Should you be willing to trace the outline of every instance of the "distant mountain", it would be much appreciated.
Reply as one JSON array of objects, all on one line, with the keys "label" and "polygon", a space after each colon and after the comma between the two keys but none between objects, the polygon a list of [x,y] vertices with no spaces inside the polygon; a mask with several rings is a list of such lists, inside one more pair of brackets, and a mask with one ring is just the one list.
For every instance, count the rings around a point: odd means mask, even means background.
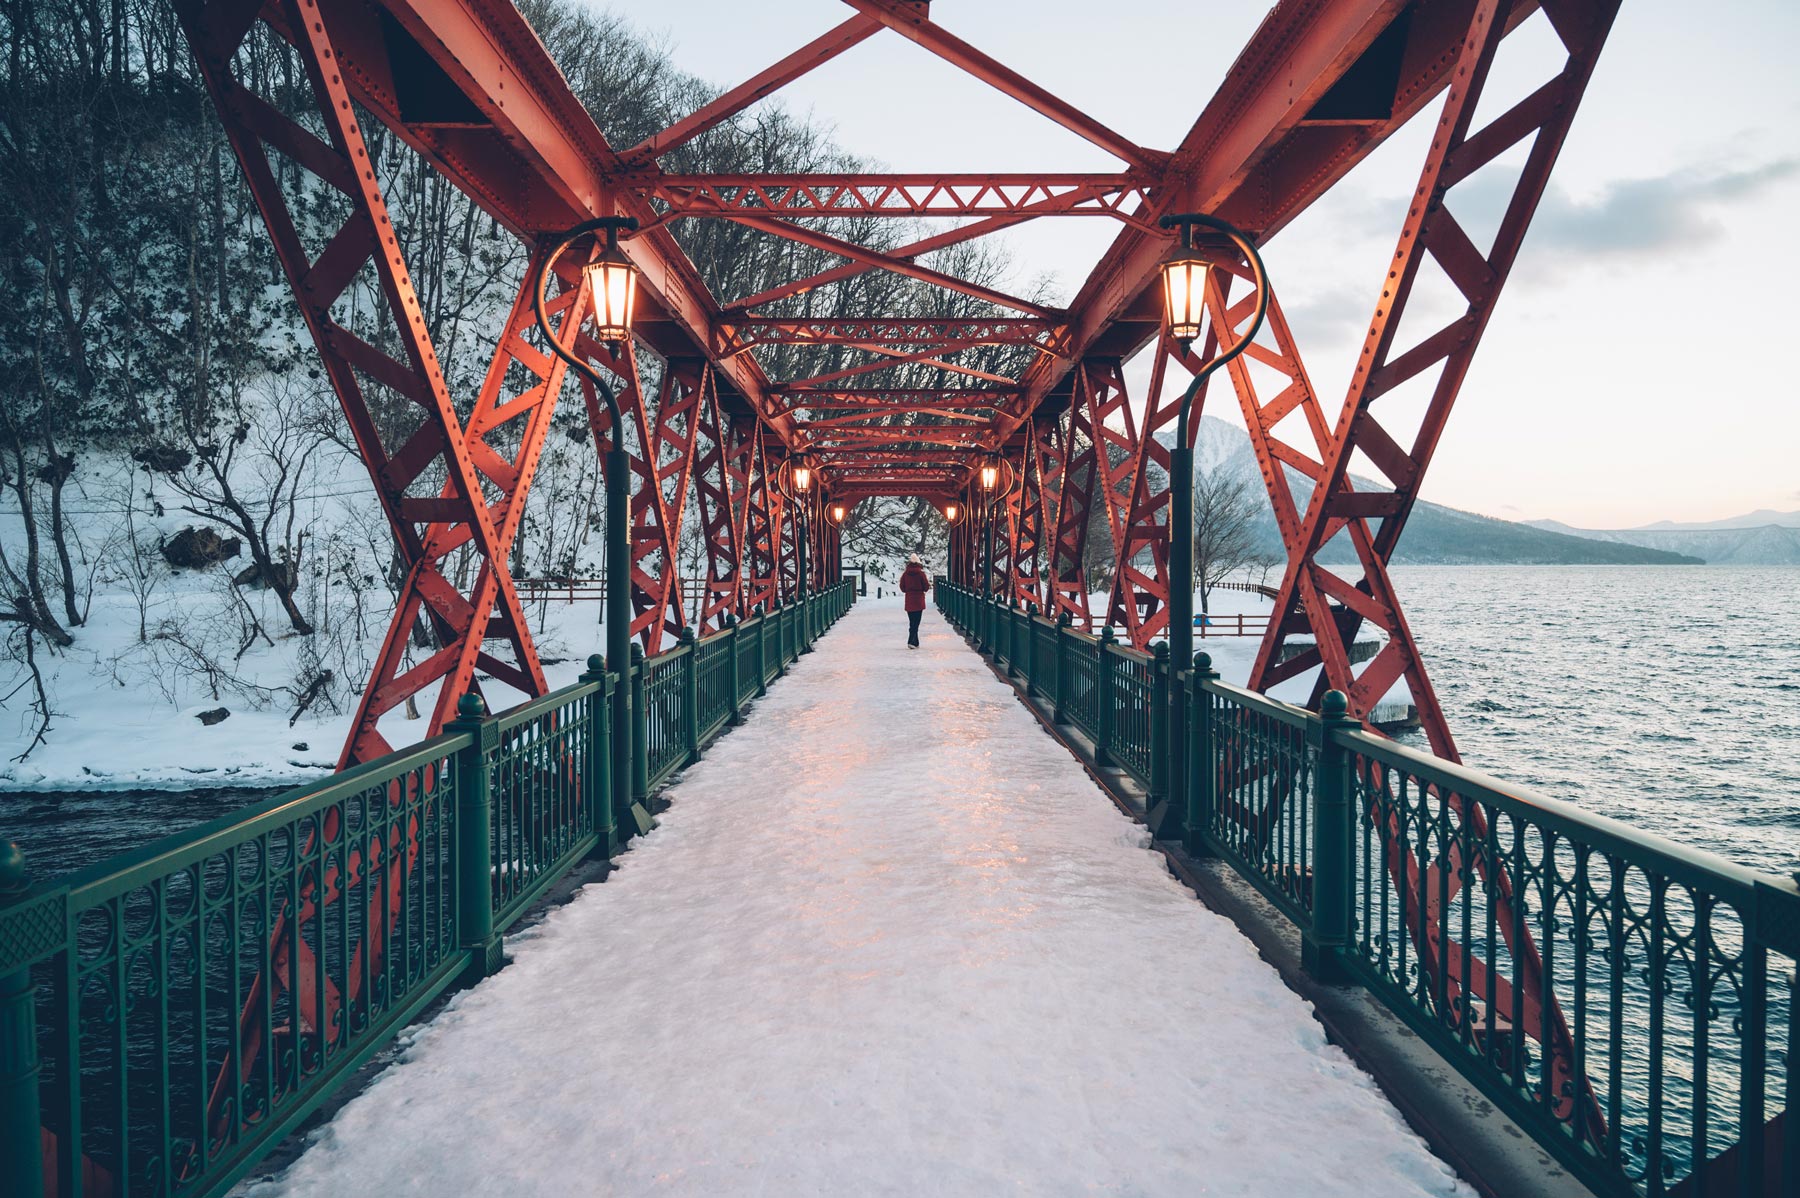
[{"label": "distant mountain", "polygon": [[1666,521],[1636,529],[1614,530],[1579,529],[1557,521],[1541,520],[1527,522],[1534,527],[1594,540],[1692,555],[1710,564],[1743,565],[1800,565],[1800,512],[1781,513],[1765,509],[1743,516],[1705,523],[1681,524]]},{"label": "distant mountain", "polygon": [[1681,523],[1665,520],[1641,526],[1629,531],[1699,531],[1752,529],[1770,526],[1800,529],[1800,510],[1781,512],[1770,509],[1759,509],[1743,515],[1714,521]]},{"label": "distant mountain", "polygon": [[[1495,519],[1419,500],[1409,517],[1393,558],[1397,564],[1702,564],[1699,557],[1580,532],[1541,527]],[[1266,492],[1247,432],[1214,417],[1202,417],[1196,449],[1196,470],[1226,469],[1247,479],[1259,496]],[[1278,529],[1266,503],[1260,506],[1258,535],[1269,553],[1283,553]],[[1320,550],[1319,560],[1327,565],[1354,562],[1356,553],[1346,537],[1341,536]],[[1287,476],[1297,504],[1304,508],[1311,495],[1311,480],[1290,469]],[[1358,490],[1388,489],[1357,477]]]}]

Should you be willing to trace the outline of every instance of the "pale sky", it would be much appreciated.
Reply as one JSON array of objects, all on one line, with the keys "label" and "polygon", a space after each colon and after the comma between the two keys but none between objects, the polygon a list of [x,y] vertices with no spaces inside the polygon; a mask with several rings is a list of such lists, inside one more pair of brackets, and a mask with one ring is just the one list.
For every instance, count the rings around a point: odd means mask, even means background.
[{"label": "pale sky", "polygon": [[[1761,508],[1800,509],[1800,388],[1789,353],[1799,331],[1800,79],[1791,58],[1800,41],[1800,6],[1789,0],[1741,0],[1719,5],[1626,0],[1524,248],[1495,313],[1422,488],[1425,499],[1510,519],[1552,517],[1585,527],[1625,527],[1660,519],[1710,520]],[[1180,140],[1267,9],[1264,3],[936,0],[935,21],[1141,144],[1168,150]],[[893,170],[1115,170],[1118,161],[889,31],[881,33],[781,91],[778,101],[834,126],[841,146]],[[1435,104],[1265,248],[1265,257],[1328,415],[1339,407],[1402,212],[1398,200],[1415,186]],[[735,84],[841,21],[853,10],[835,1],[588,0],[665,39],[680,67],[722,87]],[[1048,273],[1068,300],[1118,229],[1111,220],[1049,218],[1003,235],[1018,264],[1017,286]],[[1540,27],[1507,40],[1487,100],[1508,99],[1547,78],[1550,43]],[[1510,187],[1481,175],[1450,196],[1452,211],[1476,227],[1482,194]],[[1241,424],[1229,390],[1215,387],[1207,413]],[[1411,429],[1396,399],[1383,416],[1397,431]],[[1147,358],[1128,377],[1147,378]],[[1431,328],[1415,324],[1406,345]]]}]

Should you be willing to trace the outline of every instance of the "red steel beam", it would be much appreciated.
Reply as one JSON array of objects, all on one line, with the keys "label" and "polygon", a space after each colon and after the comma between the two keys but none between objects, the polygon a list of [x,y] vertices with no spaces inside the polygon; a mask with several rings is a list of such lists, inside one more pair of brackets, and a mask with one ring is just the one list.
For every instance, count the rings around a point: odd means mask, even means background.
[{"label": "red steel beam", "polygon": [[736,336],[736,349],[747,349],[768,344],[820,344],[865,343],[884,346],[905,345],[963,345],[1018,344],[1055,352],[1059,326],[1054,322],[1037,318],[905,318],[856,318],[754,317],[726,324]]},{"label": "red steel beam", "polygon": [[1147,205],[1150,196],[1145,181],[1135,174],[1045,173],[1001,174],[908,173],[904,174],[838,173],[655,175],[625,181],[666,208],[661,221],[697,216],[721,216],[744,211],[777,213],[793,217],[843,214],[874,217],[1101,216],[1139,224],[1136,211]]},{"label": "red steel beam", "polygon": [[968,282],[953,275],[918,265],[906,258],[872,250],[849,241],[778,218],[734,212],[723,214],[725,219],[838,255],[874,268],[882,269],[1002,307],[1046,318],[1056,316],[1054,310],[993,289]]},{"label": "red steel beam", "polygon": [[621,157],[634,162],[647,162],[665,154],[733,117],[796,79],[860,43],[880,30],[879,23],[858,14],[677,122],[626,151]]},{"label": "red steel beam", "polygon": [[903,387],[815,388],[783,383],[774,386],[773,392],[788,399],[817,397],[820,402],[853,401],[890,398],[911,399],[941,399],[969,404],[1003,400],[1017,395],[1017,387],[950,387],[928,388]]},{"label": "red steel beam", "polygon": [[881,425],[867,423],[890,415],[931,413],[941,416],[944,422],[963,422],[985,426],[987,421],[977,415],[920,405],[894,405],[889,407],[863,409],[846,414],[812,418],[798,425],[802,430],[832,427],[847,428],[872,428],[877,427],[896,428],[931,427],[927,424]]},{"label": "red steel beam", "polygon": [[[1146,219],[1183,209],[1221,213],[1244,225],[1260,241],[1276,233],[1442,91],[1471,6],[1467,0],[1436,5],[1414,20],[1394,91],[1394,104],[1381,119],[1352,125],[1308,123],[1308,114],[1408,6],[1404,0],[1283,0],[1267,16],[1169,162]],[[1038,360],[1027,375],[1028,393],[1018,410],[997,422],[993,445],[1004,444],[1024,418],[1065,382],[1072,362],[1099,345],[1109,353],[1127,357],[1160,332],[1157,318],[1127,319],[1151,285],[1169,240],[1130,228],[1121,231],[1068,310],[1069,357]],[[1524,1],[1510,14],[1509,25],[1524,19],[1536,6]]]},{"label": "red steel beam", "polygon": [[[745,311],[797,295],[868,272],[877,267],[867,263],[857,262],[833,268],[727,303],[727,313]],[[938,233],[886,252],[890,258],[910,259],[987,235],[1024,222],[1027,218],[1020,216],[996,216],[985,218],[957,228]]]},{"label": "red steel beam", "polygon": [[1135,167],[1157,173],[1167,156],[1138,145],[932,22],[926,6],[901,0],[846,0],[851,6],[917,44]]},{"label": "red steel beam", "polygon": [[[645,199],[615,184],[627,168],[570,89],[528,23],[509,0],[383,0],[382,6],[440,70],[446,96],[454,89],[459,114],[469,118],[450,125],[429,119],[435,111],[409,112],[399,95],[409,79],[397,79],[391,66],[390,32],[375,7],[356,0],[320,0],[319,8],[339,37],[338,65],[350,94],[506,227],[528,243],[589,218],[623,213],[649,225],[658,215]],[[628,240],[625,252],[640,269],[641,326],[659,337],[658,352],[706,358],[784,441],[791,435],[784,417],[768,404],[767,379],[749,356],[731,356],[718,324],[722,312],[693,265],[665,229]]]},{"label": "red steel beam", "polygon": [[981,342],[971,342],[966,344],[950,345],[912,353],[890,353],[885,360],[864,363],[826,374],[795,380],[784,384],[783,394],[790,395],[802,394],[822,384],[876,372],[899,365],[918,364],[929,366],[1004,386],[1015,383],[1010,377],[942,360],[937,356],[944,351],[952,352],[978,346]]}]

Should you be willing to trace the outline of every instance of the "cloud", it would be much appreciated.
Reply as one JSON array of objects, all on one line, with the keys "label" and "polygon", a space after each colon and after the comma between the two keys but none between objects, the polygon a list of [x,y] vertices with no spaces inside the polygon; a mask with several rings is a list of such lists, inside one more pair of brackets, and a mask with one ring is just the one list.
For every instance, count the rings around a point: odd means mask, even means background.
[{"label": "cloud", "polygon": [[1291,299],[1282,294],[1283,311],[1294,331],[1295,338],[1302,347],[1346,335],[1360,334],[1370,320],[1375,302],[1370,286],[1340,285]]},{"label": "cloud", "polygon": [[[1529,248],[1553,250],[1562,261],[1613,259],[1638,255],[1653,255],[1714,243],[1728,225],[1717,212],[1720,207],[1745,202],[1800,176],[1800,157],[1788,156],[1741,169],[1687,167],[1656,176],[1616,180],[1592,195],[1577,197],[1553,180],[1547,187],[1526,235]],[[1494,165],[1456,187],[1448,195],[1445,203],[1479,247],[1490,244],[1514,189],[1518,171]],[[1406,197],[1394,196],[1359,206],[1354,218],[1372,234],[1394,234],[1396,213],[1404,210]]]},{"label": "cloud", "polygon": [[[1713,209],[1753,198],[1800,173],[1800,159],[1787,157],[1742,170],[1707,171],[1689,168],[1658,176],[1617,181],[1590,199],[1577,199],[1555,184],[1547,190],[1527,236],[1533,244],[1565,254],[1595,258],[1655,253],[1713,242],[1723,233],[1724,224]],[[1489,184],[1490,195],[1464,199],[1459,191],[1451,195],[1453,211],[1462,203],[1487,204],[1486,218],[1496,224],[1514,181],[1503,176]],[[1486,180],[1472,180],[1468,188],[1479,188]]]}]

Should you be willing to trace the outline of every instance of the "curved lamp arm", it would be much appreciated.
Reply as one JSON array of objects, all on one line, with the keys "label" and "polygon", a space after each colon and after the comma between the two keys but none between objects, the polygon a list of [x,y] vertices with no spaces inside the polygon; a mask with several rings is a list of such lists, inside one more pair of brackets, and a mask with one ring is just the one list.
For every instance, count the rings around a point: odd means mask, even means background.
[{"label": "curved lamp arm", "polygon": [[1193,400],[1211,374],[1241,354],[1255,338],[1264,323],[1270,295],[1265,268],[1257,248],[1242,231],[1222,219],[1202,213],[1166,214],[1158,223],[1165,228],[1200,226],[1222,234],[1236,245],[1250,264],[1256,289],[1256,305],[1250,328],[1234,345],[1202,367],[1193,379],[1181,398],[1178,425],[1178,445],[1190,444],[1190,413]]},{"label": "curved lamp arm", "polygon": [[533,290],[533,302],[536,321],[554,353],[575,369],[595,386],[603,398],[617,436],[623,437],[623,416],[613,389],[596,369],[583,359],[565,350],[551,328],[545,306],[548,277],[555,262],[574,242],[586,235],[604,230],[614,235],[619,229],[635,230],[639,225],[634,217],[603,217],[580,223],[560,235],[541,261]]}]

